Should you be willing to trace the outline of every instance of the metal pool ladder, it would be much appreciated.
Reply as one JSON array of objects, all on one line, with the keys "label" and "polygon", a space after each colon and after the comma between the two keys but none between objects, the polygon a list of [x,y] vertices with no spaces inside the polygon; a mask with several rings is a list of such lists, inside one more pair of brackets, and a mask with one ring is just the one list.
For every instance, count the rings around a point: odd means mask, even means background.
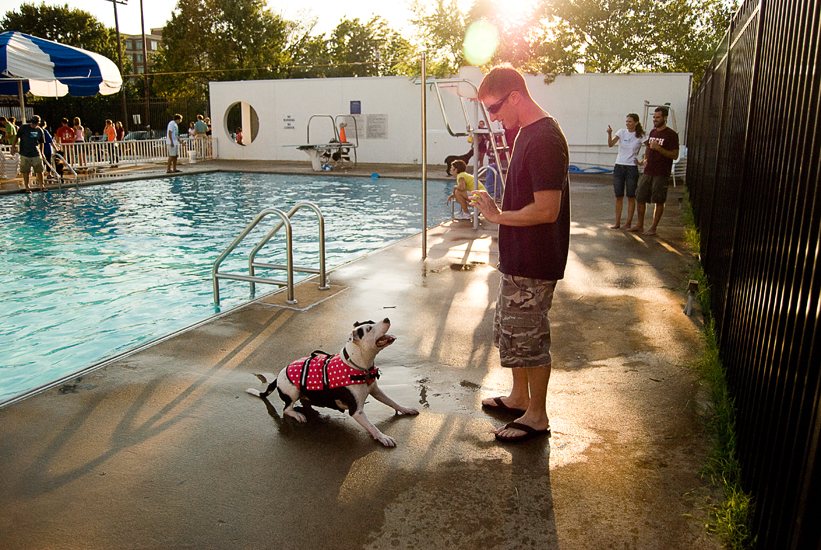
[{"label": "metal pool ladder", "polygon": [[[293,277],[294,272],[319,274],[319,290],[329,290],[326,274],[325,260],[324,217],[317,206],[308,202],[295,205],[287,214],[278,209],[266,209],[260,212],[246,227],[242,232],[215,261],[212,271],[213,288],[215,305],[219,306],[220,301],[219,286],[219,278],[249,281],[251,296],[255,293],[255,283],[279,285],[287,287],[287,303],[295,305]],[[307,207],[313,210],[317,215],[319,224],[319,269],[293,265],[292,228],[290,218],[303,207]],[[249,275],[235,273],[220,273],[219,268],[222,262],[256,226],[263,219],[269,215],[277,215],[281,220],[274,228],[265,235],[249,254]],[[286,265],[265,263],[254,261],[258,252],[279,230],[284,225],[286,229]],[[286,280],[255,276],[256,267],[262,268],[286,270]]]}]

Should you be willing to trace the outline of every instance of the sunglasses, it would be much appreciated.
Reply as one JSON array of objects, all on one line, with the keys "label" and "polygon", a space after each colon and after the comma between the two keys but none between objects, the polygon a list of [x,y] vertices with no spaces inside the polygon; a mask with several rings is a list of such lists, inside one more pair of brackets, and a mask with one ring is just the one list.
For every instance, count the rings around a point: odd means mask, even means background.
[{"label": "sunglasses", "polygon": [[501,100],[491,105],[485,107],[489,114],[496,114],[500,110],[502,106],[511,94],[513,91],[507,93]]}]

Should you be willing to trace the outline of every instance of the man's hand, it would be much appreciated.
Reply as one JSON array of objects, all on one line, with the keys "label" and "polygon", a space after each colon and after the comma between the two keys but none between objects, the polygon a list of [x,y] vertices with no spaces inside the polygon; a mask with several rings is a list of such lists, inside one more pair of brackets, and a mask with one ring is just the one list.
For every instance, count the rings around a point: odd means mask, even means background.
[{"label": "man's hand", "polygon": [[474,206],[479,209],[479,210],[486,220],[492,223],[496,223],[495,220],[499,213],[499,209],[494,200],[486,190],[476,190],[471,193],[469,204]]}]

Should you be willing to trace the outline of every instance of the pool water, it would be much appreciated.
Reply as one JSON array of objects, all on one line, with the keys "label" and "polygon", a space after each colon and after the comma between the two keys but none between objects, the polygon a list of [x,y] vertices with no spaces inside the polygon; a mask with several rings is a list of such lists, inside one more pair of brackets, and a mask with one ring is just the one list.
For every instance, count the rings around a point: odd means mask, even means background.
[{"label": "pool water", "polygon": [[[0,197],[0,402],[218,313],[214,304],[211,271],[215,259],[262,209],[276,208],[286,212],[298,202],[312,202],[320,208],[325,219],[326,265],[328,269],[422,231],[421,181],[416,180],[219,173],[109,184],[65,191]],[[318,267],[318,225],[315,213],[306,207],[292,217],[295,265]],[[247,273],[248,252],[280,219],[269,215],[222,264],[220,272]],[[428,184],[428,227],[450,218],[450,207],[444,205],[453,183],[432,180]],[[220,280],[221,309],[241,304],[250,298],[248,282]],[[256,256],[258,261],[285,264],[284,229]],[[285,273],[258,269],[258,274],[284,279]],[[257,296],[278,289],[269,285],[257,285]],[[295,273],[295,280],[308,275]]]}]

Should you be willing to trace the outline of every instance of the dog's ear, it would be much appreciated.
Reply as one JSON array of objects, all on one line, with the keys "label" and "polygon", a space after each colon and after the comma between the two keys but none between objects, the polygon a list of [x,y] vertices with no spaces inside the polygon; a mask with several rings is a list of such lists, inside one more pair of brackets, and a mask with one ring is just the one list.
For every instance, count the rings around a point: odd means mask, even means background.
[{"label": "dog's ear", "polygon": [[362,325],[369,324],[376,324],[371,320],[367,320],[369,321],[361,322],[355,322],[353,326],[356,328]]}]

